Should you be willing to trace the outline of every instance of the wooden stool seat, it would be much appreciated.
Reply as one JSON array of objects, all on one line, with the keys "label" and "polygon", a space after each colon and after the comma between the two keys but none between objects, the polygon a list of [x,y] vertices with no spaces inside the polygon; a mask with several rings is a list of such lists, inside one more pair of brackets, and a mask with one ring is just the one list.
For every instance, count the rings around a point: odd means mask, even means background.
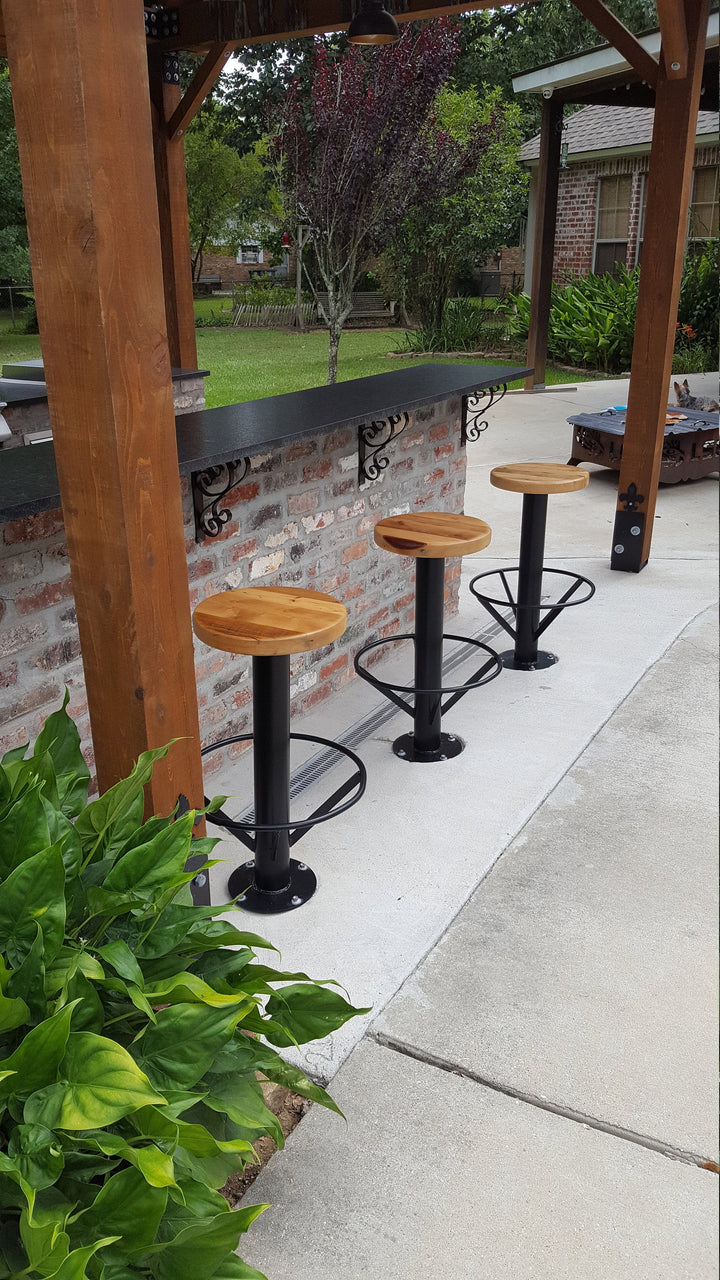
[{"label": "wooden stool seat", "polygon": [[574,491],[584,488],[589,484],[589,472],[575,467],[562,464],[526,462],[502,465],[493,469],[490,475],[491,484],[500,489],[526,494],[541,494],[546,495]]},{"label": "wooden stool seat", "polygon": [[489,525],[477,518],[446,512],[424,512],[398,515],[381,520],[376,525],[374,531],[375,542],[382,548],[394,553],[419,558],[440,559],[471,554],[485,548],[491,542],[491,529]]},{"label": "wooden stool seat", "polygon": [[294,654],[318,649],[337,639],[346,630],[347,616],[345,606],[330,595],[305,589],[275,586],[265,586],[230,590],[211,596],[196,607],[193,616],[193,627],[196,635],[210,647],[228,652],[257,656],[277,656]]}]

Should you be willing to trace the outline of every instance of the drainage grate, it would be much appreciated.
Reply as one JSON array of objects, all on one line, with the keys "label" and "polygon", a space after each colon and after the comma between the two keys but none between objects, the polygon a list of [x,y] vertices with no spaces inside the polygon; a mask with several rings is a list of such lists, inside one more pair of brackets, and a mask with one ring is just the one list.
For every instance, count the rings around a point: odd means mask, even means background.
[{"label": "drainage grate", "polygon": [[[401,712],[386,699],[348,729],[336,740],[353,751]],[[290,781],[290,799],[296,799],[333,767],[340,763],[337,754],[329,749],[325,749],[312,757],[292,773]],[[443,663],[443,679],[464,662],[476,654],[474,647],[468,644],[459,644]],[[498,623],[475,633],[470,638],[487,644],[500,634],[506,634]],[[254,807],[249,807],[237,816],[237,820],[250,821],[254,820]],[[513,621],[512,611],[508,610],[504,615],[508,621]]]}]

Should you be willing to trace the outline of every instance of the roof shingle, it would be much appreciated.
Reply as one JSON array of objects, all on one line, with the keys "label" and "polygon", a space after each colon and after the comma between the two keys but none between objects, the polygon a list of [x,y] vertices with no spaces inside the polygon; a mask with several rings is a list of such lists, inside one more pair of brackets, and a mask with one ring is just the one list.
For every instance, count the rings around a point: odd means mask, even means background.
[{"label": "roof shingle", "polygon": [[[585,107],[567,118],[562,140],[568,143],[568,155],[607,150],[619,150],[651,143],[654,112],[653,108],[596,105]],[[717,112],[699,111],[698,116],[697,136],[710,135],[718,132],[719,117]],[[540,134],[522,145],[520,159],[527,162],[539,158]]]}]

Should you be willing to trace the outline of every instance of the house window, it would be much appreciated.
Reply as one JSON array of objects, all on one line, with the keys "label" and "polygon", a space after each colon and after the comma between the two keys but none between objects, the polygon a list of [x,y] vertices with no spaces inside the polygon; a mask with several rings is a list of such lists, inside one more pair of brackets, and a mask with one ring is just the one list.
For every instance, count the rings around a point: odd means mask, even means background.
[{"label": "house window", "polygon": [[599,274],[609,273],[614,274],[618,263],[625,265],[626,260],[629,218],[632,186],[632,179],[630,175],[618,175],[600,179],[598,194],[594,264],[594,273]]},{"label": "house window", "polygon": [[699,167],[694,170],[692,196],[690,210],[689,240],[702,240],[718,237],[718,168],[713,167]]},{"label": "house window", "polygon": [[263,263],[263,252],[260,246],[256,244],[248,244],[241,247],[238,257],[239,264],[255,265]]}]

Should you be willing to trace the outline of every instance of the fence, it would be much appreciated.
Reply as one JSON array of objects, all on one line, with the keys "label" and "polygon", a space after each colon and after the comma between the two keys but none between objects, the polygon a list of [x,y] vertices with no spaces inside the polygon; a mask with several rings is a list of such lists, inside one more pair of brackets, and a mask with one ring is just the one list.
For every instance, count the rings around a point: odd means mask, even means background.
[{"label": "fence", "polygon": [[[233,320],[233,327],[291,327],[295,324],[297,315],[297,308],[295,304],[283,305],[265,305],[253,306],[241,304],[235,310]],[[315,318],[315,303],[302,303],[302,315],[304,322],[313,322]]]},{"label": "fence", "polygon": [[[16,309],[21,310],[16,300],[18,295],[25,295],[34,293],[32,284],[25,286],[19,285],[10,285],[2,284],[0,287],[0,309],[8,309],[10,313],[11,322],[14,326],[16,318]],[[16,294],[16,299],[12,296]]]}]

